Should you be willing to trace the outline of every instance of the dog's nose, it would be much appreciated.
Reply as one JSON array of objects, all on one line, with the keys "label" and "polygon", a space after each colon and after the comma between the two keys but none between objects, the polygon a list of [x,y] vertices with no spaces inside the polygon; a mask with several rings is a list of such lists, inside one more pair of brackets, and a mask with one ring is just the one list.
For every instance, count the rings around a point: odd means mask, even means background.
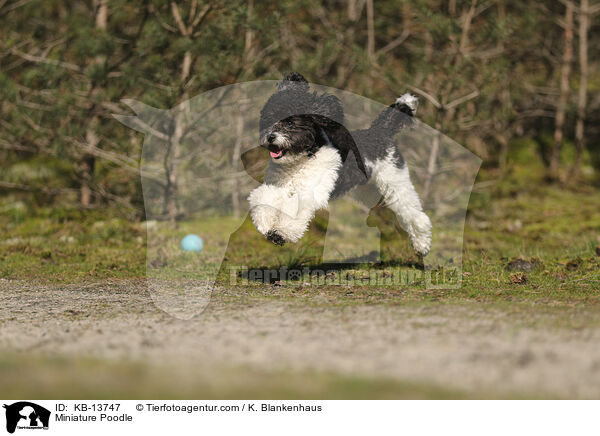
[{"label": "dog's nose", "polygon": [[271,133],[266,137],[268,138],[266,138],[269,143],[271,143],[276,139],[276,135],[272,133]]}]

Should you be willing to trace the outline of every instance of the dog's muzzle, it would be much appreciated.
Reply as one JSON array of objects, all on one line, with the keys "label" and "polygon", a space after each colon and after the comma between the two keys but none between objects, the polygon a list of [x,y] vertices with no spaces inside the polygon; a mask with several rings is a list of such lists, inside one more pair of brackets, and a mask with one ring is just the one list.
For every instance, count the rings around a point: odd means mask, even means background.
[{"label": "dog's muzzle", "polygon": [[285,154],[287,150],[281,147],[278,143],[280,139],[280,135],[276,133],[270,132],[263,137],[261,141],[260,145],[268,149],[270,153],[270,156],[274,159],[278,159],[282,158]]}]

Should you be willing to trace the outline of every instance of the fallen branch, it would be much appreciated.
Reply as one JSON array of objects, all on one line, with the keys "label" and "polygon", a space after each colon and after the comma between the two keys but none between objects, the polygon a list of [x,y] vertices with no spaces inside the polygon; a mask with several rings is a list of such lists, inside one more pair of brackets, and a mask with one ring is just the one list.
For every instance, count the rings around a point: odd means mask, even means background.
[{"label": "fallen branch", "polygon": [[79,189],[67,188],[50,188],[43,186],[38,187],[26,185],[5,181],[0,181],[0,188],[18,190],[31,192],[35,192],[37,191],[49,194],[59,194],[66,193],[79,192]]},{"label": "fallen branch", "polygon": [[80,67],[74,64],[69,63],[37,56],[22,52],[14,48],[9,51],[13,54],[21,58],[30,62],[47,64],[62,67],[77,72],[81,71]]}]

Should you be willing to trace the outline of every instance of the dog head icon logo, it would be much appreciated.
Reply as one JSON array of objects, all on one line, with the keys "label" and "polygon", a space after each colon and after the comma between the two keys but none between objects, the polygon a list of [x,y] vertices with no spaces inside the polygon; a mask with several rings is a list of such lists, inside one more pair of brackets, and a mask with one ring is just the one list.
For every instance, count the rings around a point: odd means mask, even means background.
[{"label": "dog head icon logo", "polygon": [[21,401],[8,405],[2,405],[6,410],[6,428],[9,433],[14,433],[16,429],[47,429],[49,425],[50,415],[50,411],[43,407],[31,402]]}]

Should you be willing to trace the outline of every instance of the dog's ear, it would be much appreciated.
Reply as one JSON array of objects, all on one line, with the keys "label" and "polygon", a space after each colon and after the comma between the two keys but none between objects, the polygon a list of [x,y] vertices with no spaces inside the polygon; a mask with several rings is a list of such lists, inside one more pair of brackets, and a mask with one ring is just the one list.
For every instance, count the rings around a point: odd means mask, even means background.
[{"label": "dog's ear", "polygon": [[282,81],[277,84],[277,90],[280,91],[288,90],[290,89],[300,91],[308,91],[309,87],[308,81],[298,72],[293,72],[285,75]]},{"label": "dog's ear", "polygon": [[326,117],[316,116],[315,121],[324,136],[325,141],[338,150],[342,158],[342,162],[346,163],[346,160],[352,158],[351,153],[356,163],[356,167],[359,171],[360,175],[357,174],[357,177],[361,177],[360,182],[361,184],[367,181],[368,178],[363,156],[352,135],[345,126]]}]

